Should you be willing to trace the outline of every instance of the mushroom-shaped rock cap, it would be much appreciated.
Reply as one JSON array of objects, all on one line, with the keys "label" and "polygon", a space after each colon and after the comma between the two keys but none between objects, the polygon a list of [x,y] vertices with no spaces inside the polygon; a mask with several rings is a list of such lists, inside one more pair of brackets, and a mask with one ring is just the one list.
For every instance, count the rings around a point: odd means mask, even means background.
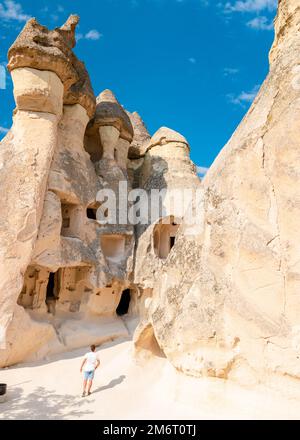
[{"label": "mushroom-shaped rock cap", "polygon": [[131,159],[137,159],[145,154],[146,148],[150,141],[151,137],[140,115],[136,112],[131,113],[127,112],[132,124],[134,131],[134,136],[131,144],[129,149],[128,156]]},{"label": "mushroom-shaped rock cap", "polygon": [[95,106],[95,99],[94,95],[88,74],[83,63],[78,60],[72,50],[76,43],[75,36],[75,30],[80,18],[75,15],[71,15],[62,27],[51,30],[39,24],[35,18],[30,19],[26,24],[14,43],[9,50],[8,55],[9,62],[7,67],[10,71],[23,67],[28,67],[40,70],[48,70],[56,73],[63,83],[65,92],[64,97],[64,104],[70,104],[79,103],[85,108],[90,117],[94,116]]},{"label": "mushroom-shaped rock cap", "polygon": [[96,101],[96,110],[95,117],[93,123],[97,126],[104,126],[111,125],[117,128],[120,132],[120,137],[131,142],[133,138],[133,128],[129,117],[114,95],[110,90],[104,90],[98,97]]},{"label": "mushroom-shaped rock cap", "polygon": [[189,145],[187,141],[184,136],[183,136],[179,133],[173,130],[166,127],[161,127],[152,137],[148,145],[147,150],[148,150],[155,146],[160,145],[165,145],[171,143],[180,143],[185,144],[189,149]]}]

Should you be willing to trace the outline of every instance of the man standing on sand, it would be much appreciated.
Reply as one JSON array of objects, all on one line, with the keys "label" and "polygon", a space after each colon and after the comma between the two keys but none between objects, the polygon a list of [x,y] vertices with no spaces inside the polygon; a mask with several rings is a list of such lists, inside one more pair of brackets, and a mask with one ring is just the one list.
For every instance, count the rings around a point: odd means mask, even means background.
[{"label": "man standing on sand", "polygon": [[95,351],[96,348],[95,345],[91,345],[90,348],[91,351],[86,354],[81,365],[80,372],[82,372],[84,366],[84,373],[83,392],[82,397],[86,397],[86,387],[88,384],[88,390],[87,395],[89,396],[91,393],[91,389],[93,381],[95,370],[99,367],[100,363],[100,362]]}]

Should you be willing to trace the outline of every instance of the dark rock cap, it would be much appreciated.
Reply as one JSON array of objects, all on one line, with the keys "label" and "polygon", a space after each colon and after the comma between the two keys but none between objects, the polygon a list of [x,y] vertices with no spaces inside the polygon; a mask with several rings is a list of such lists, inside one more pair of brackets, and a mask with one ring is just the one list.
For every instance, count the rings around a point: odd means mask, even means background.
[{"label": "dark rock cap", "polygon": [[35,18],[30,19],[26,24],[14,43],[9,50],[8,55],[9,62],[8,67],[9,71],[23,67],[28,67],[40,70],[48,70],[56,73],[61,80],[64,86],[64,104],[71,104],[80,103],[86,110],[90,117],[94,116],[95,106],[95,98],[88,73],[83,62],[78,60],[72,49],[76,45],[75,32],[76,27],[79,21],[79,17],[75,15],[71,15],[62,27],[49,30],[44,26],[40,25]]},{"label": "dark rock cap", "polygon": [[98,97],[96,101],[96,110],[94,119],[93,124],[97,126],[104,126],[111,125],[117,128],[120,132],[120,137],[131,142],[134,134],[132,125],[129,117],[114,95],[110,90],[104,90]]}]

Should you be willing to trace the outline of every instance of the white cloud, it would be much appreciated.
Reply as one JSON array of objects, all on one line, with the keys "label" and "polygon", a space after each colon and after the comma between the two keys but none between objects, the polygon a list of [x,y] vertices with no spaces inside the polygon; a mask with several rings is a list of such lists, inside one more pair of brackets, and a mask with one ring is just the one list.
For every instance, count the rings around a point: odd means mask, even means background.
[{"label": "white cloud", "polygon": [[4,63],[0,63],[0,90],[2,90],[6,89],[6,70],[5,65]]},{"label": "white cloud", "polygon": [[262,13],[267,14],[273,13],[277,8],[278,0],[237,0],[233,1],[227,1],[224,5],[224,3],[221,4],[223,11],[227,16],[231,16],[232,13],[256,14],[257,15],[246,23],[249,28],[257,30],[272,30],[274,26],[273,25],[272,20],[265,15],[262,15]]},{"label": "white cloud", "polygon": [[277,4],[278,4],[277,0],[236,0],[238,1],[231,2],[227,2],[225,5],[225,11],[230,12],[249,12],[256,13],[260,12],[264,10],[267,10],[271,12],[277,9]]},{"label": "white cloud", "polygon": [[9,130],[8,129],[1,126],[0,127],[0,134],[4,134],[8,133]]},{"label": "white cloud", "polygon": [[82,40],[82,39],[95,41],[100,39],[103,35],[98,31],[94,29],[91,30],[86,33],[87,34],[79,33],[77,34],[76,39],[78,41]]},{"label": "white cloud", "polygon": [[260,86],[261,85],[256,85],[249,91],[242,91],[240,94],[236,95],[232,94],[228,94],[227,97],[230,103],[244,107],[244,103],[245,104],[253,103],[252,102],[255,98],[259,90]]},{"label": "white cloud", "polygon": [[93,29],[86,33],[85,38],[85,39],[92,40],[99,40],[101,38],[102,34],[96,30]]},{"label": "white cloud", "polygon": [[223,72],[224,76],[230,76],[237,75],[239,72],[239,70],[240,69],[227,67],[223,69]]},{"label": "white cloud", "polygon": [[[54,21],[56,22],[60,20],[61,19],[61,15],[65,10],[63,6],[59,5],[57,7],[53,9],[53,13],[50,14],[50,18]],[[47,14],[49,11],[49,7],[47,6],[40,11]]]},{"label": "white cloud", "polygon": [[268,19],[266,16],[258,16],[247,22],[247,26],[253,29],[260,30],[273,30],[274,26],[273,21],[269,20]]},{"label": "white cloud", "polygon": [[187,60],[192,64],[196,64],[197,61],[196,60],[194,57],[191,57]]},{"label": "white cloud", "polygon": [[4,2],[0,4],[0,18],[7,21],[14,21],[12,20],[23,22],[21,21],[26,21],[31,18],[31,17],[23,12],[21,4],[18,3],[12,0],[4,0]]},{"label": "white cloud", "polygon": [[196,166],[197,173],[200,177],[204,177],[208,171],[209,169],[209,168],[201,166]]}]

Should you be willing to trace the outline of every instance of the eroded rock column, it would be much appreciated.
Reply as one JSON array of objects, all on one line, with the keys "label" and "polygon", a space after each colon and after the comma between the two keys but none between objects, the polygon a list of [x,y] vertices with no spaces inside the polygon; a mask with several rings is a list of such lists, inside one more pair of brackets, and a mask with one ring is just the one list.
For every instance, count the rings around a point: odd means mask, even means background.
[{"label": "eroded rock column", "polygon": [[18,295],[21,290],[25,271],[29,263],[36,239],[42,212],[45,193],[50,166],[57,140],[57,127],[62,110],[64,88],[61,79],[52,71],[42,71],[32,68],[21,67],[12,70],[12,77],[14,85],[14,95],[17,107],[14,115],[12,130],[2,143],[0,151],[0,187],[6,190],[2,195],[4,208],[0,213],[1,234],[0,275],[0,345],[2,349],[6,348],[6,330],[13,316]]}]

